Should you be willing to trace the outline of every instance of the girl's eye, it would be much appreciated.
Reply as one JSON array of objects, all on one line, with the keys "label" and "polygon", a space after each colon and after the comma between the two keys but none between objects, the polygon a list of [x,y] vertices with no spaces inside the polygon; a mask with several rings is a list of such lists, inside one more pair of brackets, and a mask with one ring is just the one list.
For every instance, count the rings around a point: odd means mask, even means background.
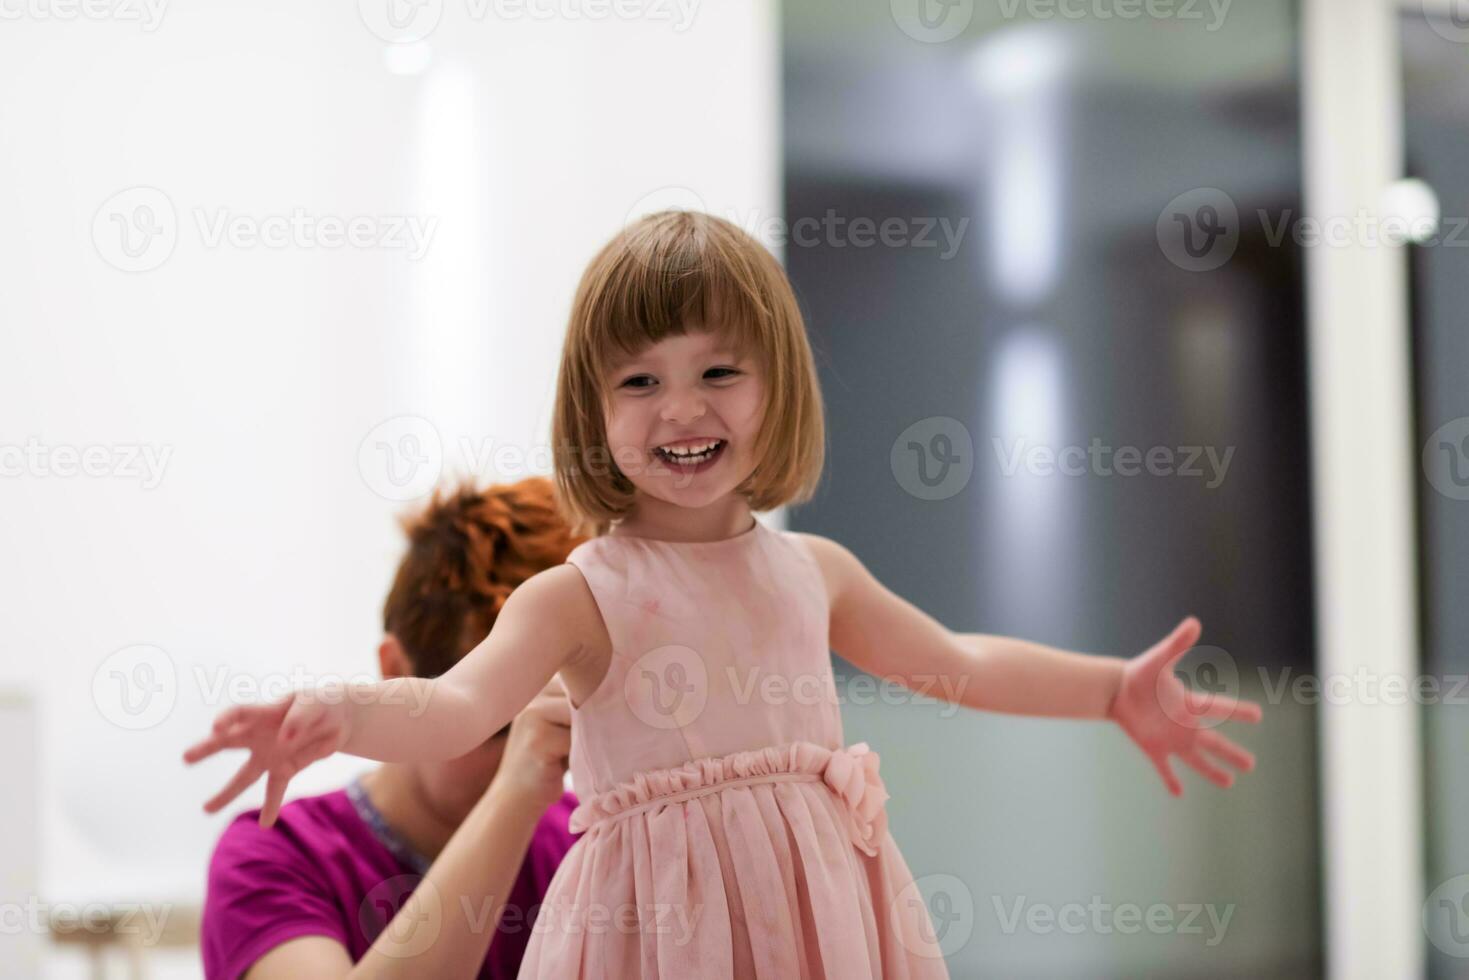
[{"label": "girl's eye", "polygon": [[[722,380],[740,373],[738,369],[726,367],[715,367],[705,372],[705,377],[714,380]],[[646,388],[649,384],[642,384],[638,382],[653,383],[657,380],[648,375],[636,375],[625,380],[619,387],[639,389]]]}]

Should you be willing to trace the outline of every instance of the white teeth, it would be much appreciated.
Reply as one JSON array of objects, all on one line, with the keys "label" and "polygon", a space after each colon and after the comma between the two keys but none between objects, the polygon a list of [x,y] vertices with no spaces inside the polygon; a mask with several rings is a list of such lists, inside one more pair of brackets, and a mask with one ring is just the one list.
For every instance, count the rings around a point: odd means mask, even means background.
[{"label": "white teeth", "polygon": [[719,439],[707,443],[675,449],[667,446],[661,446],[657,449],[669,455],[679,457],[691,457],[703,455],[720,444]]},{"label": "white teeth", "polygon": [[656,452],[665,458],[682,465],[701,463],[711,458],[723,445],[723,440],[715,440],[710,442],[681,449],[674,449],[664,446],[657,447]]}]

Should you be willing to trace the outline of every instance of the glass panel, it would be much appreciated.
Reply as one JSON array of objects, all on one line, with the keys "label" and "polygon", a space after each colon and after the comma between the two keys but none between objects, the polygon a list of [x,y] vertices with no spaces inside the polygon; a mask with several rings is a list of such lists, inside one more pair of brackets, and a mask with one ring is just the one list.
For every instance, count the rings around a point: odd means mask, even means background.
[{"label": "glass panel", "polygon": [[1469,652],[1460,639],[1469,632],[1469,609],[1462,600],[1463,585],[1469,578],[1469,344],[1463,313],[1469,305],[1469,190],[1463,178],[1469,163],[1469,21],[1447,17],[1429,19],[1416,4],[1402,17],[1404,81],[1406,172],[1433,188],[1441,214],[1436,235],[1412,249],[1410,286],[1415,366],[1415,412],[1422,455],[1419,502],[1424,674],[1436,681],[1440,694],[1424,706],[1426,860],[1424,912],[1431,978],[1463,977],[1469,950],[1469,841],[1463,833],[1463,813],[1469,802],[1469,774],[1464,770],[1462,748],[1468,738],[1465,679],[1469,674]]},{"label": "glass panel", "polygon": [[1162,637],[1188,612],[1202,618],[1205,645],[1182,664],[1194,686],[1232,685],[1266,705],[1265,723],[1224,729],[1259,756],[1260,767],[1223,792],[1178,763],[1185,796],[1170,798],[1148,761],[1112,726],[977,713],[910,699],[837,661],[849,742],[866,738],[882,755],[893,831],[928,901],[954,976],[1308,976],[1322,972],[1314,706],[1287,687],[1313,668],[1312,593],[1301,249],[1280,231],[1301,209],[1296,7],[1285,2],[1169,7],[1175,16],[1101,17],[1109,4],[999,4],[785,4],[786,262],[812,328],[829,415],[829,476],[813,503],[793,511],[790,525],[845,542],[886,585],[957,631],[1010,634],[1071,649],[1133,655]]}]

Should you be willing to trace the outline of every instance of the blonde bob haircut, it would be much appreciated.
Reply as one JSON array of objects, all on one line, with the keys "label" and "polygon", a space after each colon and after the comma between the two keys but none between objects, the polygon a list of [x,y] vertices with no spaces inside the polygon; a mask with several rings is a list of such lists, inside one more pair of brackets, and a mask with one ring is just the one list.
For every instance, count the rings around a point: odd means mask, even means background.
[{"label": "blonde bob haircut", "polygon": [[709,214],[672,209],[648,215],[628,225],[598,252],[582,275],[574,298],[559,369],[553,421],[554,482],[558,507],[577,534],[603,534],[633,507],[635,487],[617,465],[607,444],[605,424],[612,370],[624,359],[634,357],[662,339],[704,329],[718,330],[728,345],[757,364],[764,383],[765,405],[753,452],[757,465],[737,490],[756,512],[811,499],[824,466],[825,434],[821,396],[803,319],[789,282],[774,256],[736,224]]}]

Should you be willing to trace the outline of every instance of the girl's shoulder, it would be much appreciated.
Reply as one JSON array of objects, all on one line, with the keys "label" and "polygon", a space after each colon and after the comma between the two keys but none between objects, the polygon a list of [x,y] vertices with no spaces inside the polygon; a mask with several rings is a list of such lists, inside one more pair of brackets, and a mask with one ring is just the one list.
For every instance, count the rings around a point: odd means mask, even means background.
[{"label": "girl's shoulder", "polygon": [[531,636],[537,645],[565,652],[565,657],[572,661],[609,646],[607,629],[594,594],[579,568],[569,562],[546,568],[527,579],[511,592],[497,620],[496,630],[503,626],[511,640],[517,642]]},{"label": "girl's shoulder", "polygon": [[850,581],[856,570],[862,568],[861,564],[851,552],[839,543],[821,535],[808,532],[782,531],[782,535],[795,543],[797,548],[803,551],[819,570],[826,588],[829,609],[835,606],[846,583]]}]

